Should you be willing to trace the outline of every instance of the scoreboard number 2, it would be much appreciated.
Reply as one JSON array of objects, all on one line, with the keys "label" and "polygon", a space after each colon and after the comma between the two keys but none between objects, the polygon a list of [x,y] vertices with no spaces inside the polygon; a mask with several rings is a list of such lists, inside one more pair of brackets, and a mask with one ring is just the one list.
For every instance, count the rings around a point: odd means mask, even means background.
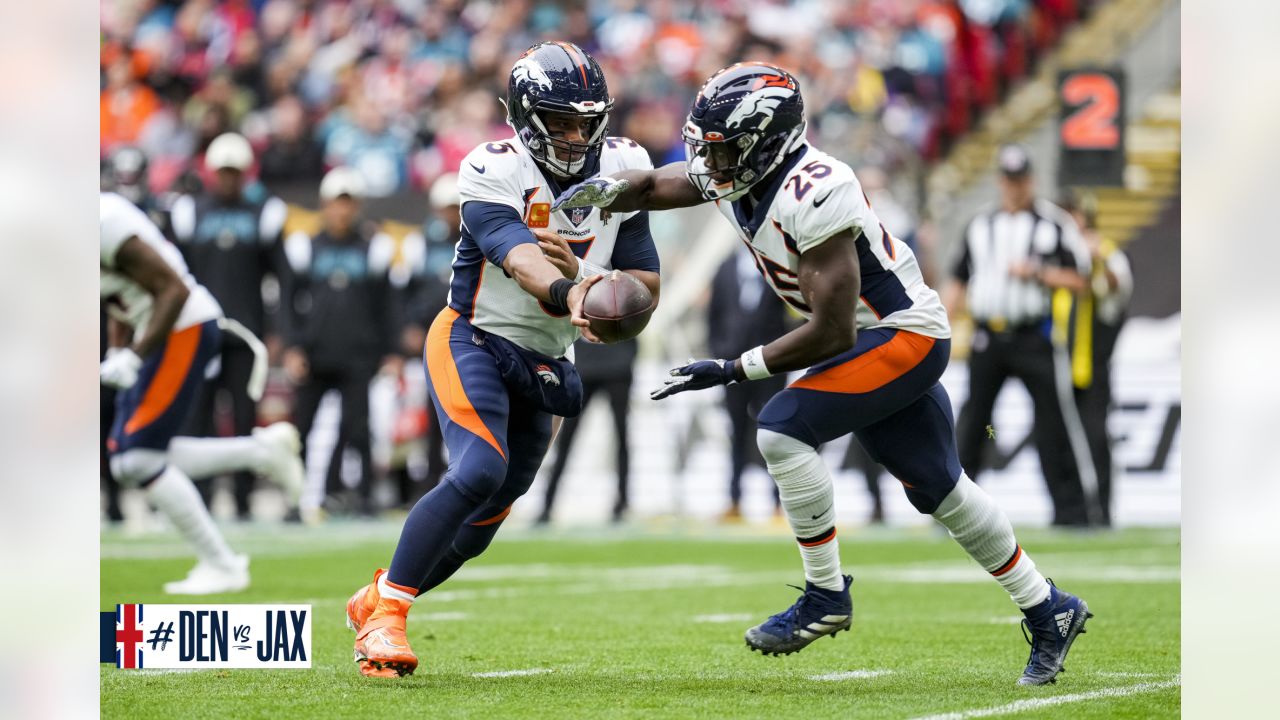
[{"label": "scoreboard number 2", "polygon": [[1112,75],[1101,73],[1079,73],[1067,78],[1061,89],[1062,99],[1065,104],[1074,108],[1063,121],[1061,127],[1061,139],[1064,147],[1075,149],[1110,149],[1116,147],[1120,138],[1119,125],[1120,89]]}]

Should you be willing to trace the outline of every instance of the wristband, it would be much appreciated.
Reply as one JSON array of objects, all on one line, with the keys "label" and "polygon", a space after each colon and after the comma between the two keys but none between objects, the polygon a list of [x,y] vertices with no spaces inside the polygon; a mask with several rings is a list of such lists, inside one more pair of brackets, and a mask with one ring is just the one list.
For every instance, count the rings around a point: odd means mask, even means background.
[{"label": "wristband", "polygon": [[550,300],[547,304],[553,309],[559,312],[568,313],[569,309],[567,303],[567,298],[570,291],[576,284],[575,282],[564,278],[554,280],[549,289]]},{"label": "wristband", "polygon": [[763,356],[763,346],[758,346],[743,353],[740,358],[742,368],[745,375],[748,380],[757,380],[769,377],[773,374],[766,366]]}]

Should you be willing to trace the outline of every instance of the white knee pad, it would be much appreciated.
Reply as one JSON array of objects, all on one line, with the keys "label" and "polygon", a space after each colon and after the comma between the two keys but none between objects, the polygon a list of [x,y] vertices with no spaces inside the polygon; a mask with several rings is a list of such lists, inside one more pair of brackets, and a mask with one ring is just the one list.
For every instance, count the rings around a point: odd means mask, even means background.
[{"label": "white knee pad", "polygon": [[112,473],[116,480],[124,485],[131,487],[136,487],[157,476],[165,469],[167,462],[167,452],[142,448],[137,448],[114,454],[110,457],[109,462]]},{"label": "white knee pad", "polygon": [[758,446],[767,463],[769,472],[778,486],[780,498],[797,537],[810,537],[833,526],[834,518],[832,479],[818,452],[806,443],[776,432],[760,429],[757,435]]}]

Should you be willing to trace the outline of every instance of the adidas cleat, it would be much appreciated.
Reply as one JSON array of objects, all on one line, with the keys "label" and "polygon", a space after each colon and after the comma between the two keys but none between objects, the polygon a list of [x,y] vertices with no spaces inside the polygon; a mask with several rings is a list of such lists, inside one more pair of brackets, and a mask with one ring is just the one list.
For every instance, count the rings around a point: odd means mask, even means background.
[{"label": "adidas cleat", "polygon": [[851,629],[852,606],[849,588],[852,577],[845,575],[843,591],[833,591],[818,587],[807,582],[802,595],[792,606],[783,612],[772,616],[763,623],[749,629],[744,636],[748,647],[765,655],[788,655],[802,649],[818,638],[825,636],[835,636],[839,631]]},{"label": "adidas cleat", "polygon": [[1024,611],[1026,617],[1022,623],[1024,636],[1031,647],[1027,666],[1018,682],[1019,685],[1043,685],[1056,682],[1057,673],[1064,671],[1063,662],[1077,636],[1086,632],[1085,625],[1088,619],[1093,617],[1085,601],[1056,587],[1050,582],[1050,596],[1044,603]]}]

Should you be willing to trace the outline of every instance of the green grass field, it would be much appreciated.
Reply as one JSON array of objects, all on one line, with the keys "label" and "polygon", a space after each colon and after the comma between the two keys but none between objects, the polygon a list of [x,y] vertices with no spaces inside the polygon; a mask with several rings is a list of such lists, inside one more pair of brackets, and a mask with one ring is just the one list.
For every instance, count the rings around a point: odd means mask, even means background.
[{"label": "green grass field", "polygon": [[[846,531],[841,534],[844,568],[853,574],[854,632],[818,641],[799,654],[775,659],[747,651],[743,630],[793,603],[803,579],[796,547],[785,535],[738,530],[727,533],[636,529],[551,535],[508,529],[484,555],[414,607],[408,633],[421,662],[417,674],[398,680],[365,680],[352,661],[353,634],[344,626],[344,600],[391,557],[397,523],[300,528],[230,528],[228,537],[237,549],[252,553],[253,588],[242,594],[191,599],[196,602],[310,603],[314,608],[312,670],[138,671],[101,666],[102,717],[269,718],[502,718],[884,718],[1017,716],[1062,718],[1177,717],[1180,710],[1180,595],[1178,531],[1138,530],[1104,534],[1020,533],[1020,540],[1046,574],[1087,600],[1096,616],[1073,649],[1059,683],[1041,689],[1014,686],[1028,655],[1016,610],[1003,591],[944,536],[928,530]],[[109,611],[118,602],[183,602],[160,592],[162,582],[182,577],[192,562],[175,535],[133,539],[109,531],[102,537],[101,608]]]}]

